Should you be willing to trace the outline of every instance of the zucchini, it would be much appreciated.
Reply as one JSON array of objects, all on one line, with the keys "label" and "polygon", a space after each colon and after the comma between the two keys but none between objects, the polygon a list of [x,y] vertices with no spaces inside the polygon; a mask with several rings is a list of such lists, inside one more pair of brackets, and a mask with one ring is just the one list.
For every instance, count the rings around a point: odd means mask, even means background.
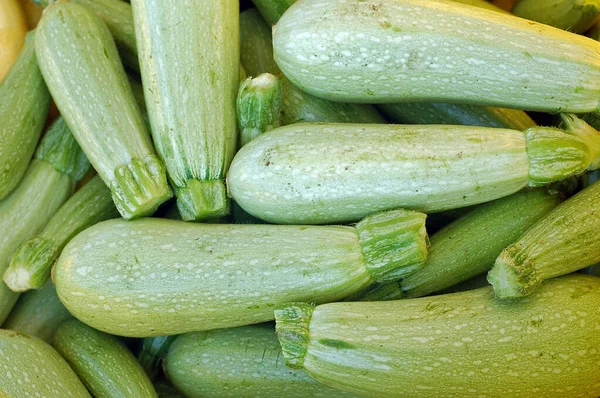
[{"label": "zucchini", "polygon": [[288,8],[296,2],[296,0],[252,0],[252,2],[259,11],[263,17],[269,25],[275,25]]},{"label": "zucchini", "polygon": [[51,346],[39,339],[13,331],[5,330],[0,330],[0,370],[0,396],[8,398],[18,398],[30,396],[53,397],[91,397],[86,389],[65,361]]},{"label": "zucchini", "polygon": [[[236,149],[237,139],[235,102],[239,85],[239,4],[237,0],[196,0],[188,4],[175,5],[159,0],[133,0],[132,5],[136,30],[141,72],[154,143],[165,164],[177,198],[178,207],[184,220],[204,220],[229,214],[229,206],[224,183],[225,174]],[[197,92],[210,101],[196,100]]]},{"label": "zucchini", "polygon": [[553,128],[533,127],[524,133],[512,130],[462,126],[333,124],[306,123],[281,127],[257,138],[240,150],[232,163],[228,177],[228,188],[233,199],[248,213],[269,222],[286,224],[293,223],[318,224],[355,221],[373,212],[402,207],[427,212],[434,212],[472,205],[507,196],[525,187],[542,185],[584,172],[588,167],[597,168],[600,135],[583,122],[577,121],[577,127],[566,133]]},{"label": "zucchini", "polygon": [[425,214],[402,210],[368,216],[355,227],[334,226],[320,227],[303,226],[196,224],[160,219],[142,219],[131,222],[112,220],[95,225],[76,236],[65,248],[53,270],[53,277],[59,297],[73,315],[93,327],[111,334],[135,337],[149,337],[244,325],[273,320],[273,306],[296,300],[326,302],[338,300],[376,281],[395,280],[419,268],[426,259]]},{"label": "zucchini", "polygon": [[295,397],[299,398],[312,397],[354,397],[355,395],[336,390],[316,381],[301,370],[289,370],[285,366],[275,331],[272,326],[257,325],[192,333],[178,336],[170,349],[164,363],[165,371],[175,387],[191,398],[218,397],[259,397],[264,398]]},{"label": "zucchini", "polygon": [[437,102],[459,102],[468,104],[542,111],[583,113],[597,111],[600,97],[600,44],[587,38],[544,25],[503,14],[442,0],[434,1],[410,0],[381,0],[376,3],[351,0],[304,0],[293,5],[273,29],[274,58],[282,71],[295,85],[313,95],[330,100],[365,103],[410,102],[428,101]]},{"label": "zucchini", "polygon": [[155,390],[144,371],[128,348],[116,337],[98,331],[74,319],[62,324],[57,330],[53,339],[53,346],[56,350],[69,364],[94,397],[157,397]]},{"label": "zucchini", "polygon": [[155,381],[160,374],[162,374],[162,362],[172,344],[177,336],[157,336],[143,339],[141,350],[138,355],[137,359],[151,381]]},{"label": "zucchini", "polygon": [[248,9],[240,14],[240,52],[241,62],[245,69],[247,74],[252,77],[256,77],[262,73],[270,73],[276,75],[281,73],[273,57],[271,28],[265,21],[256,9]]},{"label": "zucchini", "polygon": [[595,397],[600,395],[600,376],[598,369],[600,346],[596,329],[600,321],[600,278],[582,275],[573,275],[548,281],[538,293],[523,301],[507,303],[496,298],[491,287],[453,294],[409,300],[378,302],[333,303],[317,306],[298,304],[275,310],[277,332],[288,367],[303,369],[320,382],[347,391],[374,397],[405,397],[418,398],[448,396],[479,397]]},{"label": "zucchini", "polygon": [[[33,31],[27,34],[24,46],[9,73],[0,85],[0,143],[0,200],[7,196],[17,185],[23,176],[33,155],[45,122],[50,103],[50,94],[44,82],[36,60],[34,44],[35,40],[35,32]],[[0,80],[2,80],[4,64],[0,68]],[[0,27],[3,16],[0,10]],[[6,47],[0,46],[2,52]],[[7,51],[10,45],[6,45]]]},{"label": "zucchini", "polygon": [[258,136],[280,125],[281,90],[281,86],[278,78],[270,73],[264,73],[254,78],[249,78],[240,84],[237,100],[237,118],[240,131],[240,148]]},{"label": "zucchini", "polygon": [[166,181],[165,167],[155,154],[139,108],[136,103],[112,38],[105,24],[83,5],[67,2],[59,2],[47,7],[37,29],[36,52],[42,73],[53,97],[65,120],[100,176],[110,189],[117,208],[123,217],[129,219],[150,214],[163,202],[173,195]]},{"label": "zucchini", "polygon": [[0,5],[0,80],[1,83],[17,58],[24,44],[27,31],[27,24],[23,10],[20,4],[19,0],[4,0]]},{"label": "zucchini", "polygon": [[48,281],[42,289],[32,291],[22,294],[1,328],[13,330],[37,337],[49,343],[50,343],[57,328],[64,322],[72,318],[72,316],[60,301],[56,293],[55,287],[51,281]]},{"label": "zucchini", "polygon": [[589,29],[594,23],[596,19],[600,14],[600,0],[518,0],[512,9],[512,13],[519,17],[549,25],[576,33],[583,33]]},{"label": "zucchini", "polygon": [[[96,176],[74,195],[56,212],[42,231],[36,236],[26,241],[15,251],[9,267],[4,273],[3,280],[10,289],[17,292],[41,288],[49,278],[51,268],[57,259],[65,245],[77,234],[88,227],[106,219],[117,218],[119,214],[113,203],[110,192],[100,177]],[[66,126],[63,120],[59,119],[56,123]]]}]

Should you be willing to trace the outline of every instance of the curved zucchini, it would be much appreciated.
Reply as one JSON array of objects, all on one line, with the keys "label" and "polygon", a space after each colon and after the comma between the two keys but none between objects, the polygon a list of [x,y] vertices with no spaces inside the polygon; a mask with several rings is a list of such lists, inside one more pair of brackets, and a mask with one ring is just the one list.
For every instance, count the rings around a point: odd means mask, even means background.
[{"label": "curved zucchini", "polygon": [[0,82],[2,82],[13,64],[19,55],[24,43],[27,30],[27,24],[23,10],[19,0],[3,0],[0,6]]},{"label": "curved zucchini", "polygon": [[317,397],[354,397],[354,395],[334,389],[316,381],[301,370],[289,370],[285,366],[275,331],[272,326],[259,325],[192,333],[178,336],[169,351],[164,363],[165,372],[175,387],[191,398],[228,397],[294,398]]},{"label": "curved zucchini", "polygon": [[29,396],[60,397],[91,397],[86,389],[66,362],[51,346],[39,339],[13,331],[0,329],[0,367],[0,396],[8,398],[19,398]]},{"label": "curved zucchini", "polygon": [[110,189],[117,207],[122,216],[128,219],[150,214],[163,202],[173,195],[167,183],[164,166],[155,154],[139,108],[135,100],[109,30],[103,22],[84,6],[69,2],[58,2],[47,7],[37,29],[36,52],[42,73],[53,97],[65,120],[100,176]]},{"label": "curved zucchini", "polygon": [[[25,40],[25,44],[9,73],[0,85],[0,150],[0,200],[7,196],[17,185],[23,176],[33,155],[45,122],[50,103],[50,94],[43,79],[36,60],[35,49],[35,33],[30,31]],[[0,80],[2,80],[2,69],[5,64],[0,65]],[[2,6],[0,6],[0,27],[2,17]],[[0,45],[1,52],[5,47]],[[4,39],[0,37],[0,42]]]},{"label": "curved zucchini", "polygon": [[600,44],[587,38],[544,25],[503,14],[445,1],[399,0],[381,0],[376,3],[351,0],[306,0],[293,4],[274,28],[274,57],[282,72],[302,90],[329,100],[370,103],[433,101],[438,102],[456,102],[479,105],[542,111],[583,113],[597,111],[600,98]]},{"label": "curved zucchini", "polygon": [[600,14],[600,0],[518,0],[511,11],[516,16],[549,25],[576,33],[583,33],[589,29],[594,23],[596,19]]},{"label": "curved zucchini", "polygon": [[53,278],[60,299],[77,318],[102,331],[123,336],[146,337],[259,323],[273,319],[273,307],[294,300],[325,302],[338,300],[376,281],[395,280],[419,268],[426,259],[425,214],[398,210],[371,216],[360,222],[356,228],[332,226],[325,227],[258,225],[206,225],[159,219],[142,219],[132,222],[113,220],[98,224],[81,233],[67,245],[53,270]]},{"label": "curved zucchini", "polygon": [[504,398],[508,396],[517,398],[581,396],[594,397],[600,395],[600,375],[596,369],[600,360],[600,342],[597,336],[597,328],[600,323],[600,279],[592,276],[573,275],[548,281],[538,293],[527,300],[510,303],[495,298],[491,287],[453,294],[409,300],[361,303],[334,303],[314,307],[303,303],[276,310],[277,331],[287,365],[293,368],[303,368],[314,378],[330,386],[367,396],[425,398],[446,396]]}]

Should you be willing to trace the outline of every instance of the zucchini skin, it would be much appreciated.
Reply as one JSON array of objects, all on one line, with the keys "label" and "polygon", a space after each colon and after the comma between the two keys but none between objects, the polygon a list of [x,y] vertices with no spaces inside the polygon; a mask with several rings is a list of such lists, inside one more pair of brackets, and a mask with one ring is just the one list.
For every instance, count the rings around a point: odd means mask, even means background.
[{"label": "zucchini skin", "polygon": [[269,325],[257,325],[192,333],[178,336],[169,351],[164,363],[165,372],[175,387],[191,398],[210,397],[247,397],[278,398],[284,396],[292,398],[319,397],[354,397],[355,395],[333,389],[314,380],[302,370],[291,370],[285,367],[281,350],[274,328]]},{"label": "zucchini skin", "polygon": [[240,54],[241,62],[244,67],[247,74],[251,77],[255,77],[263,73],[270,73],[274,75],[280,74],[280,71],[273,57],[271,26],[267,24],[259,12],[252,8],[244,11],[240,15]]},{"label": "zucchini skin", "polygon": [[[429,101],[436,102],[460,102],[469,104],[542,111],[583,113],[597,111],[600,94],[600,44],[587,38],[537,23],[448,1],[384,0],[375,4],[350,0],[304,0],[293,5],[274,28],[274,57],[282,72],[297,86],[313,95],[331,100],[370,103]],[[347,20],[353,20],[349,27]]]},{"label": "zucchini skin", "polygon": [[39,339],[18,332],[0,329],[0,368],[4,370],[0,374],[0,396],[8,398],[19,398],[27,396],[64,397],[91,397],[81,382],[65,361],[50,345]]},{"label": "zucchini skin", "polygon": [[25,38],[25,44],[6,77],[1,81],[0,88],[0,149],[0,200],[7,196],[18,184],[22,178],[34,153],[35,149],[44,126],[50,103],[50,94],[43,79],[36,60],[35,49],[35,31],[31,31]]},{"label": "zucchini skin", "polygon": [[518,0],[511,11],[516,16],[549,25],[576,33],[582,34],[590,28],[600,13],[600,1],[596,0]]},{"label": "zucchini skin", "polygon": [[138,361],[150,379],[153,383],[161,373],[162,375],[162,362],[172,344],[177,336],[159,336],[142,339],[142,346],[137,358]]},{"label": "zucchini skin", "polygon": [[491,287],[459,293],[408,300],[380,302],[334,303],[315,307],[301,304],[276,311],[277,331],[288,366],[304,369],[313,377],[327,385],[367,396],[424,398],[429,397],[551,397],[580,396],[595,397],[600,394],[600,377],[597,366],[600,356],[600,344],[596,330],[600,320],[600,278],[575,274],[549,281],[537,293],[526,300],[508,303],[495,298]]},{"label": "zucchini skin", "polygon": [[64,323],[57,329],[53,339],[52,345],[70,365],[94,397],[158,397],[148,377],[129,349],[118,338],[98,331],[74,319]]},{"label": "zucchini skin", "polygon": [[269,25],[275,25],[288,8],[298,0],[252,0],[252,2],[259,11],[263,17]]}]

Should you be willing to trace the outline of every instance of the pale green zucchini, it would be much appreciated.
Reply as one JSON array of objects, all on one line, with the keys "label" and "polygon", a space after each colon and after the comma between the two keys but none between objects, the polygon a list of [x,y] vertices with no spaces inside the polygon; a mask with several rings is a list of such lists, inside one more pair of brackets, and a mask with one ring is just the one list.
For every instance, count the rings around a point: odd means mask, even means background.
[{"label": "pale green zucchini", "polygon": [[576,33],[583,33],[589,29],[594,23],[596,19],[600,14],[600,0],[518,0],[511,11],[516,16],[549,25]]},{"label": "pale green zucchini", "polygon": [[[154,143],[166,166],[170,181],[174,188],[180,212],[184,220],[203,220],[228,214],[229,207],[224,180],[227,169],[236,149],[237,137],[235,102],[239,85],[239,4],[237,0],[196,0],[183,4],[176,5],[160,0],[133,0],[132,5],[136,30],[141,72]],[[200,92],[203,99],[196,98]]]},{"label": "pale green zucchini", "polygon": [[33,30],[26,35],[24,46],[9,72],[0,85],[0,200],[7,196],[18,184],[22,178],[33,155],[45,122],[50,103],[50,94],[44,82],[36,60],[35,51],[35,34]]},{"label": "pale green zucchini", "polygon": [[50,345],[39,339],[13,331],[5,330],[0,330],[0,395],[4,398],[17,398],[38,396],[43,397],[91,397],[86,389],[70,367],[65,361]]},{"label": "pale green zucchini", "polygon": [[447,295],[406,300],[378,302],[335,303],[316,306],[299,304],[276,310],[277,331],[287,365],[293,368],[302,368],[319,381],[327,385],[371,397],[397,397],[428,398],[447,397],[530,398],[595,397],[600,395],[600,375],[598,368],[600,345],[597,328],[600,323],[600,278],[582,275],[573,275],[548,281],[538,293],[526,300],[510,303],[497,299],[490,287]]},{"label": "pale green zucchini", "polygon": [[328,226],[324,227],[260,225],[207,225],[160,219],[143,219],[132,222],[113,220],[100,223],[79,234],[67,245],[53,270],[53,277],[59,297],[73,315],[95,328],[113,334],[136,337],[149,337],[244,325],[272,320],[274,307],[290,301],[303,300],[320,303],[338,300],[377,281],[395,280],[421,267],[426,258],[425,214],[402,210],[368,216],[355,227]]},{"label": "pale green zucchini", "polygon": [[286,368],[274,327],[259,325],[192,333],[179,336],[170,348],[164,364],[165,371],[174,386],[191,398],[225,397],[290,398],[323,397],[355,397],[355,395],[331,388],[314,380],[302,370],[290,370]]},{"label": "pale green zucchini", "polygon": [[451,1],[381,0],[376,3],[347,0],[304,0],[293,5],[274,28],[274,57],[282,72],[299,88],[312,94],[330,100],[371,103],[432,101],[437,102],[456,102],[479,105],[542,111],[583,113],[597,111],[600,97],[600,44],[587,38],[544,25],[499,13],[458,4]]},{"label": "pale green zucchini", "polygon": [[175,340],[177,336],[157,336],[143,339],[141,349],[137,357],[138,361],[148,376],[151,381],[155,381],[160,374],[162,374],[162,362],[172,344]]},{"label": "pale green zucchini", "polygon": [[240,14],[240,52],[241,62],[249,76],[255,77],[263,73],[279,74],[280,71],[273,57],[272,40],[271,28],[264,20],[256,9],[248,9]]},{"label": "pale green zucchini", "polygon": [[488,281],[492,284],[497,295],[501,298],[516,298],[528,295],[538,288],[544,280],[576,271],[600,262],[600,210],[600,183],[596,182],[560,205],[535,224],[516,241],[502,251],[488,275]]},{"label": "pale green zucchini", "polygon": [[64,323],[57,329],[53,339],[52,345],[69,364],[94,397],[133,397],[137,398],[158,397],[148,377],[129,349],[116,337],[98,331],[74,319]]},{"label": "pale green zucchini", "polygon": [[387,119],[395,123],[420,124],[438,124],[467,125],[525,130],[536,125],[536,124],[524,111],[504,108],[484,107],[473,105],[423,102],[421,103],[410,103],[382,104],[376,107]]},{"label": "pale green zucchini", "polygon": [[[115,207],[109,190],[99,176],[96,176],[75,194],[55,213],[46,226],[38,235],[26,241],[15,251],[9,267],[4,273],[3,280],[11,290],[20,292],[32,289],[38,289],[44,286],[50,275],[50,271],[65,245],[78,233],[90,226],[107,219],[119,217],[119,213]],[[65,124],[60,119],[58,123]]]},{"label": "pale green zucchini", "polygon": [[57,328],[64,322],[72,318],[72,316],[60,301],[56,293],[55,287],[51,281],[48,281],[42,289],[32,291],[22,294],[3,325],[2,323],[2,328],[13,330],[37,337],[47,342],[51,342],[53,336]]},{"label": "pale green zucchini", "polygon": [[570,130],[572,135],[553,128],[533,127],[524,133],[513,130],[463,126],[327,124],[299,124],[278,128],[252,141],[238,152],[229,170],[228,185],[231,196],[245,211],[268,222],[318,224],[355,221],[373,212],[402,207],[427,212],[433,212],[468,206],[507,196],[527,186],[542,185],[584,172],[589,167],[597,167],[600,135],[583,122],[577,121],[579,128]]},{"label": "pale green zucchini", "polygon": [[254,78],[249,78],[240,84],[237,99],[237,116],[238,126],[240,130],[240,147],[245,145],[258,136],[280,125],[281,92],[281,85],[279,79],[275,76],[269,73],[263,73]]},{"label": "pale green zucchini", "polygon": [[37,29],[36,52],[42,73],[57,105],[70,128],[98,173],[110,189],[117,207],[122,216],[129,219],[150,214],[163,202],[173,195],[167,183],[164,165],[155,154],[139,108],[136,103],[112,38],[105,24],[83,5],[67,2],[59,2],[51,5],[46,9]]}]

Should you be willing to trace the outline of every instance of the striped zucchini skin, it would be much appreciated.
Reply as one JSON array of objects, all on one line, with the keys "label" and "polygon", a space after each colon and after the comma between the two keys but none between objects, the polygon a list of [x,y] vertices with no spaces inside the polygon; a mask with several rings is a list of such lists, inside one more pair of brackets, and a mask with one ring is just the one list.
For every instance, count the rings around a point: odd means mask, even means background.
[{"label": "striped zucchini skin", "polygon": [[544,25],[448,1],[385,0],[375,3],[350,0],[302,0],[291,6],[274,29],[274,54],[277,63],[285,75],[300,88],[314,95],[331,100],[372,103],[430,101],[435,102],[456,102],[530,110],[583,113],[597,110],[600,96],[600,44],[587,38]]},{"label": "striped zucchini skin", "polygon": [[495,298],[491,287],[454,294],[408,300],[362,303],[335,303],[313,307],[303,304],[276,311],[278,333],[288,365],[304,368],[311,376],[328,385],[367,396],[378,397],[513,397],[597,397],[600,393],[600,375],[597,370],[600,359],[600,342],[597,335],[600,322],[600,279],[592,276],[573,275],[548,281],[537,294],[525,300],[508,303]]},{"label": "striped zucchini skin", "polygon": [[42,73],[56,103],[71,130],[100,176],[111,190],[116,205],[123,217],[133,218],[152,213],[157,206],[173,195],[166,181],[166,174],[162,163],[155,154],[139,108],[136,103],[110,32],[104,23],[83,5],[67,2],[58,2],[47,7],[37,29],[36,52]]},{"label": "striped zucchini skin", "polygon": [[155,145],[159,154],[164,161],[178,200],[178,206],[184,220],[202,220],[228,214],[229,210],[224,183],[225,174],[237,146],[236,109],[235,105],[239,82],[239,2],[235,0],[196,0],[183,4],[176,5],[160,0],[133,0],[132,4],[144,90]]},{"label": "striped zucchini skin", "polygon": [[73,319],[62,324],[56,331],[52,344],[55,349],[70,365],[94,397],[134,397],[139,398],[158,397],[148,377],[129,349],[118,338],[98,331],[84,324],[77,320]]},{"label": "striped zucchini skin", "polygon": [[301,370],[291,370],[286,368],[277,337],[273,326],[260,325],[185,334],[177,337],[170,349],[164,363],[165,372],[176,388],[191,398],[212,397],[249,397],[272,398],[286,397],[293,398],[318,397],[354,397],[355,395],[333,389],[316,381]]},{"label": "striped zucchini skin", "polygon": [[510,11],[517,16],[549,25],[576,33],[583,33],[591,27],[600,13],[600,1],[596,0],[519,0]]},{"label": "striped zucchini skin", "polygon": [[24,46],[9,72],[0,85],[0,200],[7,196],[17,185],[23,176],[31,159],[43,128],[50,103],[50,94],[43,79],[36,60],[35,49],[35,33],[33,31],[27,34]]}]

